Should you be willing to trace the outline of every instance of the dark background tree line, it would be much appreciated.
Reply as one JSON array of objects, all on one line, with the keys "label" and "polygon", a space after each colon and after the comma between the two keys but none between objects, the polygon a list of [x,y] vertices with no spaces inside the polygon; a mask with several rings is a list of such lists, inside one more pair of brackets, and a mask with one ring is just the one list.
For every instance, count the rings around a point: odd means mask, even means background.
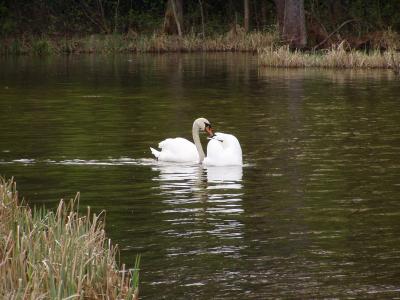
[{"label": "dark background tree line", "polygon": [[28,35],[43,35],[56,37],[80,35],[121,33],[122,34],[147,34],[153,32],[178,35],[193,34],[202,36],[225,33],[240,28],[245,31],[270,31],[277,30],[283,40],[295,48],[314,47],[327,47],[344,39],[348,40],[356,48],[366,47],[370,42],[378,39],[387,31],[400,32],[400,0],[255,0],[229,0],[225,1],[207,0],[51,0],[0,0],[0,33],[3,38],[8,37]]}]

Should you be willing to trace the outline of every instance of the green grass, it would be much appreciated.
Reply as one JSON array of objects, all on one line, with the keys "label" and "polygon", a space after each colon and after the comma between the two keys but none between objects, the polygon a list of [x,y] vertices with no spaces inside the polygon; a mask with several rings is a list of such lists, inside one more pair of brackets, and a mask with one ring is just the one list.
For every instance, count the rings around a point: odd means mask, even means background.
[{"label": "green grass", "polygon": [[50,42],[48,40],[44,39],[40,39],[36,40],[36,39],[31,43],[32,51],[35,55],[43,56],[44,55],[49,55],[52,51],[52,46]]},{"label": "green grass", "polygon": [[116,259],[118,250],[105,235],[103,216],[91,215],[89,208],[85,216],[79,216],[77,206],[79,205],[78,196],[66,204],[62,199],[55,212],[40,208],[31,209],[19,199],[15,183],[11,180],[0,179],[0,299],[137,299],[139,275],[138,270],[140,258],[136,260],[134,269],[127,271],[124,264],[121,271],[117,266]]}]

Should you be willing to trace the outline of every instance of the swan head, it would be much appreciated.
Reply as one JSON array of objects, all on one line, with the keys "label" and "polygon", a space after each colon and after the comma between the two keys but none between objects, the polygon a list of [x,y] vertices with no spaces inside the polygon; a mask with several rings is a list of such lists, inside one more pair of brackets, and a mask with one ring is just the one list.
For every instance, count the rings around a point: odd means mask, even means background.
[{"label": "swan head", "polygon": [[203,118],[199,118],[195,120],[193,124],[193,128],[197,128],[200,132],[200,130],[205,132],[210,136],[208,137],[212,137],[214,136],[214,132],[213,132],[211,124],[207,119]]}]

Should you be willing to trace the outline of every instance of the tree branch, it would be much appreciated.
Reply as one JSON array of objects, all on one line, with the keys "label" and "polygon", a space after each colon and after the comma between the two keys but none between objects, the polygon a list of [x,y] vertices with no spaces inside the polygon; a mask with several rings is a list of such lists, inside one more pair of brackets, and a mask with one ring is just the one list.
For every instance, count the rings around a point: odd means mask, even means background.
[{"label": "tree branch", "polygon": [[94,24],[101,28],[104,32],[108,32],[108,29],[100,22],[94,19],[96,18],[92,17],[91,17],[88,11],[89,10],[91,10],[86,7],[86,3],[83,1],[78,2],[81,4],[82,10],[86,17]]},{"label": "tree branch", "polygon": [[204,39],[205,36],[205,29],[204,18],[203,5],[201,0],[198,0],[200,7],[201,18],[202,26],[202,35]]},{"label": "tree branch", "polygon": [[348,20],[344,22],[331,33],[321,42],[315,46],[313,47],[313,51],[314,51],[322,45],[328,40],[329,40],[330,37],[338,31],[345,25],[351,22],[356,21],[355,19],[352,19]]},{"label": "tree branch", "polygon": [[180,23],[178,19],[177,13],[176,10],[175,1],[173,0],[171,0],[171,2],[173,13],[177,27],[178,31],[178,34],[181,38],[182,34]]}]

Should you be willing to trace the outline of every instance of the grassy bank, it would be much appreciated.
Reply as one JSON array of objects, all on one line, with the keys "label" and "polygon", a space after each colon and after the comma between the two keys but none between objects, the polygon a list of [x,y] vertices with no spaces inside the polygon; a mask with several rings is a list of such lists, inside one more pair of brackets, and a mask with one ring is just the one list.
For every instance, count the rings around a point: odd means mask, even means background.
[{"label": "grassy bank", "polygon": [[82,37],[43,37],[25,36],[0,40],[0,53],[7,55],[36,54],[34,55],[58,54],[81,53],[119,53],[152,52],[158,53],[167,52],[187,52],[210,51],[253,51],[270,46],[277,40],[276,34],[268,32],[257,32],[245,34],[241,28],[237,28],[237,30],[232,30],[226,34],[216,35],[204,38],[198,35],[193,34],[189,34],[182,37],[160,34],[144,35],[138,35],[133,33],[124,35],[117,34],[105,35],[93,35]]},{"label": "grassy bank", "polygon": [[346,47],[344,42],[327,50],[311,51],[292,51],[286,46],[282,46],[277,32],[273,30],[269,31],[245,33],[241,26],[224,34],[209,36],[204,38],[200,35],[190,34],[181,37],[161,34],[141,35],[134,33],[127,34],[93,35],[82,37],[62,37],[58,36],[46,37],[22,36],[18,38],[0,39],[0,55],[27,55],[80,54],[149,53],[184,52],[258,52],[261,66],[292,68],[307,68],[311,67],[326,68],[391,68],[396,72],[400,72],[400,54],[395,49],[400,49],[397,33],[388,32],[383,39],[376,43],[376,47],[384,45],[384,49],[394,49],[385,51],[375,50],[367,52]]},{"label": "grassy bank", "polygon": [[380,68],[387,69],[391,68],[396,72],[398,72],[400,60],[400,53],[393,50],[390,50],[382,52],[377,50],[368,52],[352,50],[345,50],[342,43],[338,47],[334,47],[329,50],[314,52],[291,51],[286,47],[280,47],[278,48],[270,47],[260,51],[260,64],[263,66],[273,67],[294,68],[354,68],[375,69]]},{"label": "grassy bank", "polygon": [[124,265],[120,271],[116,262],[117,248],[106,238],[102,218],[95,215],[91,218],[89,209],[86,216],[80,216],[77,211],[78,199],[71,200],[68,204],[61,200],[55,213],[44,209],[32,209],[19,200],[14,181],[0,180],[0,299],[137,299],[138,283],[138,271],[137,266],[131,271],[126,270]]}]

